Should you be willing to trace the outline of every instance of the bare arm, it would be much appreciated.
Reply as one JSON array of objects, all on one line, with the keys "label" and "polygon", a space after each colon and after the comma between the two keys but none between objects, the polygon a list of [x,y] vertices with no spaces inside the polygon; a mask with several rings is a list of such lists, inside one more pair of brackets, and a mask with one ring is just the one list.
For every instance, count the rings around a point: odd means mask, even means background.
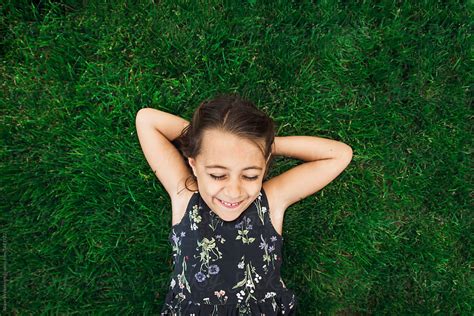
[{"label": "bare arm", "polygon": [[150,124],[171,142],[179,136],[184,128],[189,125],[189,121],[185,120],[185,119],[175,115],[166,112],[151,108],[144,108],[139,111],[141,120]]},{"label": "bare arm", "polygon": [[183,159],[177,148],[170,142],[179,136],[183,128],[189,123],[185,120],[177,116],[164,112],[150,108],[145,108],[138,111],[136,118],[136,124],[137,134],[143,152],[148,163],[174,202],[179,193],[180,183],[189,176],[190,172],[187,168]]},{"label": "bare arm", "polygon": [[307,161],[267,181],[264,185],[274,204],[275,212],[282,216],[287,207],[311,195],[320,190],[336,178],[349,164],[352,159],[352,151],[351,147],[341,142],[324,138],[308,136],[288,136],[284,137],[276,137],[272,151],[276,155],[282,155]]},{"label": "bare arm", "polygon": [[351,147],[344,143],[337,141],[325,138],[310,136],[285,136],[283,137],[275,137],[275,141],[272,153],[275,155],[280,155],[298,159],[305,161],[313,161],[322,160],[352,156],[352,151]]}]

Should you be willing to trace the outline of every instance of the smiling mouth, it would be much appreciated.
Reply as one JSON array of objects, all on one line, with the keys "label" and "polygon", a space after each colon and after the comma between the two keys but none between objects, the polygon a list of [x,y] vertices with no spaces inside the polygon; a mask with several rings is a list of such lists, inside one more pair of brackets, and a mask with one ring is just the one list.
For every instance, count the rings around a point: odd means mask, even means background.
[{"label": "smiling mouth", "polygon": [[235,203],[228,203],[219,199],[217,199],[221,204],[222,205],[228,208],[235,208],[239,206],[242,202],[242,201]]}]

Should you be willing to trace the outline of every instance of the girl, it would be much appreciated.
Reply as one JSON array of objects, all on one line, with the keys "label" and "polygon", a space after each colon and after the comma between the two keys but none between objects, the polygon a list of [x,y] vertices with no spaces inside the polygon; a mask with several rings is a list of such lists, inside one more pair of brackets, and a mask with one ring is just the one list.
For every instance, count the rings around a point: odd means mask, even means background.
[{"label": "girl", "polygon": [[[161,315],[292,315],[296,311],[297,301],[293,291],[287,288],[280,276],[283,219],[285,211],[289,206],[320,190],[334,179],[345,169],[352,159],[352,149],[342,142],[310,136],[275,137],[275,125],[272,119],[251,102],[234,95],[222,95],[204,102],[195,110],[191,123],[171,114],[150,108],[145,108],[138,111],[136,118],[137,133],[145,158],[171,198],[172,212],[172,225],[169,238],[172,248],[174,269]],[[274,155],[282,155],[307,161],[271,179],[266,179]]]}]

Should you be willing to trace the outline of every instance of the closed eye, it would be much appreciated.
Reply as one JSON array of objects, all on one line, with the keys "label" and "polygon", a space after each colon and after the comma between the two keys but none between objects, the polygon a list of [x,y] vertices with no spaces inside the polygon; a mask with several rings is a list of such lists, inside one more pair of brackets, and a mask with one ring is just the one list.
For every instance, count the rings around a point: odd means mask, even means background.
[{"label": "closed eye", "polygon": [[[210,174],[211,177],[216,180],[222,180],[226,177],[224,176],[217,176]],[[252,181],[256,180],[258,177],[259,176],[249,177],[245,176],[243,177],[247,179],[247,180]]]}]

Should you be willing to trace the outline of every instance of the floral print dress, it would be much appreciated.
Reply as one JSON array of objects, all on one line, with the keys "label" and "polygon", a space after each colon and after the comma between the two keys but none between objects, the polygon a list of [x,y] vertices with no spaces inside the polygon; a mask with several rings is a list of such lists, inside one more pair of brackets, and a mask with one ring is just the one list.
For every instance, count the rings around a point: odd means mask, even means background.
[{"label": "floral print dress", "polygon": [[286,315],[294,315],[297,301],[293,291],[287,288],[280,276],[283,237],[276,232],[270,220],[268,202],[263,186],[258,197],[238,218],[232,221],[224,221],[208,207],[197,190],[191,197],[182,221],[172,227],[169,237],[173,253],[173,272],[161,315],[191,316],[214,315],[259,315],[263,316]]}]

